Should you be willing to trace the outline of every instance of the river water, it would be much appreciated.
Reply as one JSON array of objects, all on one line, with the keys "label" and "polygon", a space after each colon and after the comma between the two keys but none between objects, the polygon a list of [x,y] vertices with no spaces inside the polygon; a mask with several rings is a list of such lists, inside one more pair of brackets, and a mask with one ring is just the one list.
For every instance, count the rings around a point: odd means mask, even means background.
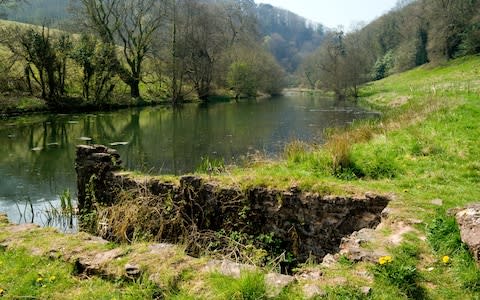
[{"label": "river water", "polygon": [[178,109],[162,106],[130,109],[105,113],[62,115],[45,114],[12,118],[0,121],[0,212],[8,213],[11,222],[34,222],[43,225],[52,225],[51,215],[52,207],[59,208],[59,195],[69,188],[74,199],[76,195],[74,162],[76,145],[90,143],[105,144],[118,150],[126,167],[132,170],[138,170],[153,174],[181,174],[194,171],[205,157],[223,159],[228,164],[243,161],[247,155],[258,152],[273,157],[281,152],[286,143],[297,140],[322,144],[325,128],[344,125],[358,119],[376,117],[375,113],[363,110],[352,103],[325,98],[294,94],[286,96],[268,99],[235,101],[209,104],[188,104]]}]

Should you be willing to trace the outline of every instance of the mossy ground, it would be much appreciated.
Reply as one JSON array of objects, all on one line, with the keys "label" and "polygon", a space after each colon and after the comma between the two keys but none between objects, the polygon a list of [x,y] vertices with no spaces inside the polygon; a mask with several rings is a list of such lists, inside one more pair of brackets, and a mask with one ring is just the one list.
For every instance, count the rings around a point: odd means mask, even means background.
[{"label": "mossy ground", "polygon": [[[447,210],[480,200],[480,146],[480,56],[459,59],[437,67],[426,66],[367,85],[362,89],[361,103],[383,112],[382,120],[355,123],[351,128],[330,131],[330,140],[322,147],[296,143],[287,146],[282,161],[266,161],[258,159],[243,168],[230,168],[220,174],[206,174],[211,180],[242,187],[259,185],[282,189],[295,186],[303,190],[331,194],[351,194],[373,191],[391,194],[394,199],[389,206],[390,213],[381,230],[383,237],[366,247],[387,247],[393,261],[382,265],[371,263],[353,263],[344,258],[330,268],[305,263],[303,270],[319,270],[322,278],[313,282],[324,290],[323,299],[480,299],[480,271],[460,241],[455,224],[447,215]],[[69,272],[70,265],[59,265],[47,259],[34,258],[20,250],[0,252],[0,285],[5,296],[23,294],[46,298],[58,295],[83,295],[86,299],[94,295],[116,295],[119,291],[132,290],[132,295],[143,288],[135,283],[125,285],[96,278],[91,278],[81,282]],[[171,276],[179,280],[164,296],[175,299],[205,299],[213,297],[217,299],[267,299],[263,286],[258,284],[259,280],[250,280],[253,275],[234,281],[217,276],[193,281],[191,271]],[[9,276],[24,267],[23,260],[45,274],[63,279],[55,280],[43,289],[36,286],[37,270],[14,277]],[[416,231],[406,232],[398,245],[388,241],[400,223],[410,225]],[[279,296],[287,299],[302,299],[301,281]],[[373,288],[368,295],[359,291],[365,285]],[[443,262],[446,255],[450,261]]]}]

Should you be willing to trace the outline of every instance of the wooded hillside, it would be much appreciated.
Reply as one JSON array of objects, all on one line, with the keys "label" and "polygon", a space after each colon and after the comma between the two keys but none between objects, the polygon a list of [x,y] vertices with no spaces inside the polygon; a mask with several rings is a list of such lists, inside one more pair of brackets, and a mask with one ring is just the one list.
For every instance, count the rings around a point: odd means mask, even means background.
[{"label": "wooded hillside", "polygon": [[404,0],[398,2],[396,8],[362,28],[346,33],[339,29],[330,31],[321,47],[304,61],[300,72],[305,85],[313,88],[318,87],[334,91],[340,97],[357,95],[359,84],[372,80],[378,80],[391,74],[404,71],[426,63],[438,64],[450,59],[480,52],[480,0]]}]

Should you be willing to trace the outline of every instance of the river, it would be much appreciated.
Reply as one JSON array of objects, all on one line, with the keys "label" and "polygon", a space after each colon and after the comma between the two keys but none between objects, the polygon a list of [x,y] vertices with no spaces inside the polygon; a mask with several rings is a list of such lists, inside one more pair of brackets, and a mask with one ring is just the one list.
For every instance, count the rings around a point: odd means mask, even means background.
[{"label": "river", "polygon": [[167,106],[135,108],[105,113],[63,115],[45,114],[12,118],[0,121],[0,211],[8,214],[11,221],[17,223],[33,221],[42,225],[52,225],[49,212],[54,207],[59,207],[59,195],[69,188],[74,199],[76,191],[75,185],[76,177],[74,168],[75,146],[79,144],[92,143],[105,144],[118,150],[126,168],[153,174],[182,174],[194,171],[204,157],[222,159],[228,164],[241,162],[250,154],[259,153],[272,157],[281,153],[286,143],[297,140],[322,144],[325,128],[344,125],[358,119],[375,117],[376,113],[365,111],[352,103],[314,96],[303,96],[298,93],[285,96],[267,99],[234,101],[209,104],[187,104],[177,110]]}]

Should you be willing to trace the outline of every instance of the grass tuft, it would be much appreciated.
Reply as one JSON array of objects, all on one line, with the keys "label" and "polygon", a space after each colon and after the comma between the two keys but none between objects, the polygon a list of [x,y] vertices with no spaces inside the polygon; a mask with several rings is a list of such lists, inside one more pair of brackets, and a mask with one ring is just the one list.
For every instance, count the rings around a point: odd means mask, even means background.
[{"label": "grass tuft", "polygon": [[256,300],[267,299],[264,274],[257,272],[249,272],[243,271],[239,279],[235,279],[216,273],[211,275],[209,280],[212,288],[217,296],[217,299],[246,300]]}]

